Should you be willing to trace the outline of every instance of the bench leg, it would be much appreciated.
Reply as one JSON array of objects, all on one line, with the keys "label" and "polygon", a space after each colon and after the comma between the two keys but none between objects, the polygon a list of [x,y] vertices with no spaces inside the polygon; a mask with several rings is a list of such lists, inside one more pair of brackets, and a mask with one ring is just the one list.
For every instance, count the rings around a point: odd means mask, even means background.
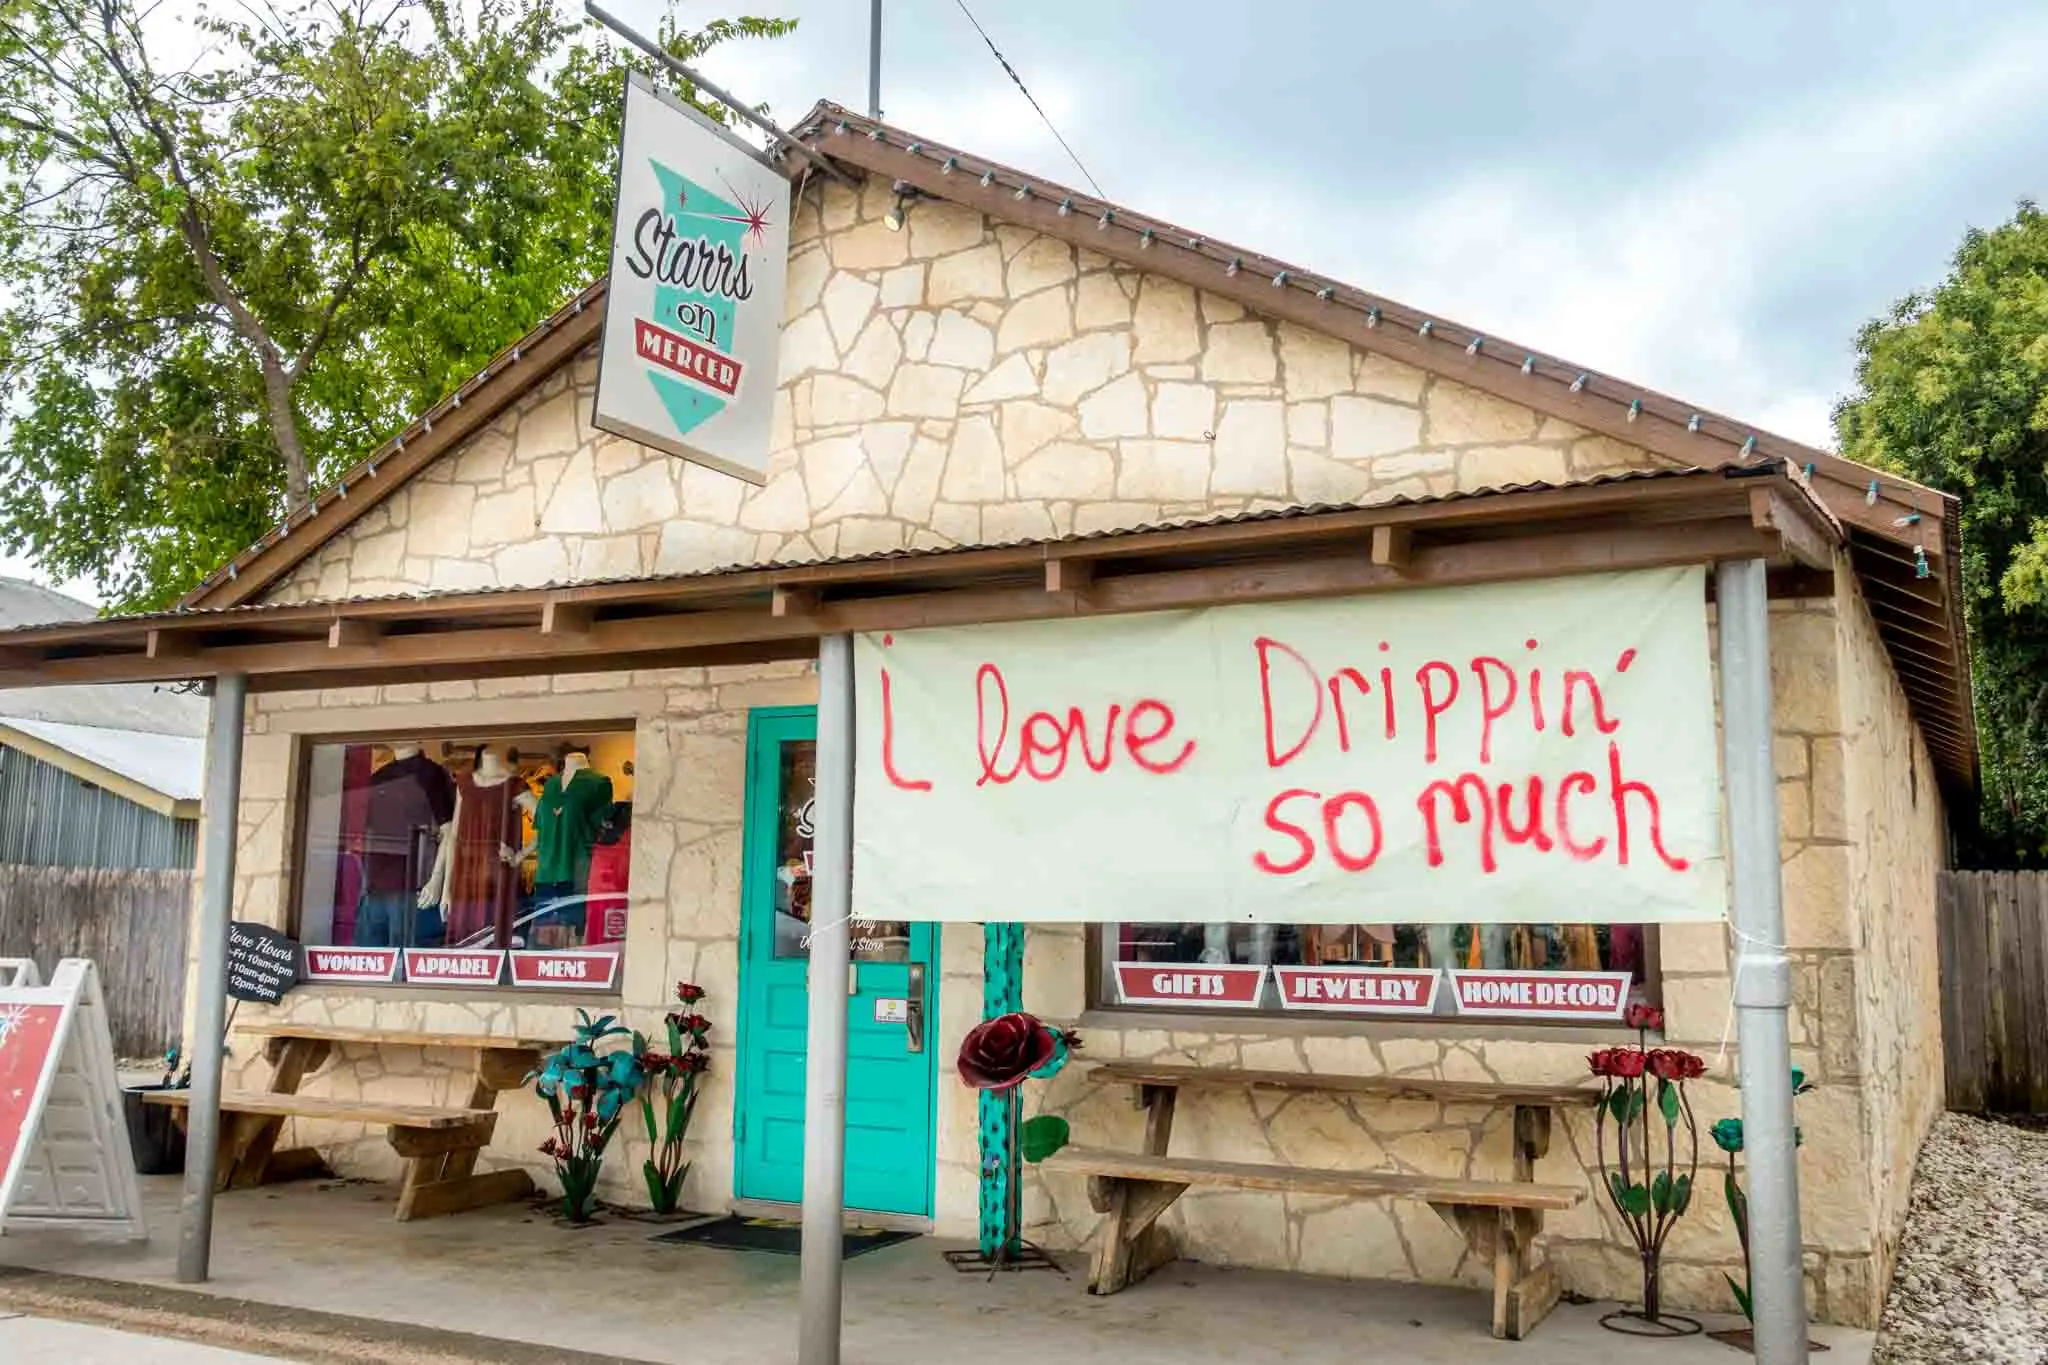
[{"label": "bench leg", "polygon": [[436,1216],[529,1197],[535,1188],[528,1173],[518,1169],[473,1175],[475,1161],[494,1131],[496,1114],[456,1129],[392,1129],[388,1138],[395,1151],[408,1160],[395,1216],[398,1222]]},{"label": "bench leg", "polygon": [[1156,1228],[1156,1220],[1185,1190],[1187,1185],[1168,1182],[1107,1178],[1102,1181],[1108,1207],[1091,1266],[1089,1292],[1098,1295],[1115,1294],[1173,1257],[1171,1243],[1163,1229]]},{"label": "bench leg", "polygon": [[1547,1265],[1530,1269],[1534,1238],[1541,1230],[1541,1215],[1537,1211],[1432,1203],[1432,1209],[1463,1236],[1473,1257],[1491,1266],[1492,1295],[1491,1332],[1496,1338],[1520,1340],[1527,1336],[1556,1303],[1560,1291],[1554,1271]]}]

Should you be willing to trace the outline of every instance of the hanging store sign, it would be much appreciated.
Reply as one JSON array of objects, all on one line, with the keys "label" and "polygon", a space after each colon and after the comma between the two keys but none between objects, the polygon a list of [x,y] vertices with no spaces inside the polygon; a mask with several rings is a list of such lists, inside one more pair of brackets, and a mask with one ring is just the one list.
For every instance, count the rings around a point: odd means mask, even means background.
[{"label": "hanging store sign", "polygon": [[1629,972],[1582,972],[1450,970],[1452,996],[1457,1014],[1470,1017],[1592,1021],[1622,1019],[1629,998],[1633,977]]},{"label": "hanging store sign", "polygon": [[404,952],[406,981],[413,984],[491,986],[498,984],[506,954],[501,950],[408,948]]},{"label": "hanging store sign", "polygon": [[1363,923],[1471,921],[1536,923],[1710,921],[1726,916],[1720,790],[1702,569],[1691,567],[1488,586],[1413,590],[1364,597],[865,635],[857,639],[856,916],[879,920]]},{"label": "hanging store sign", "polygon": [[400,950],[395,948],[326,947],[308,946],[304,948],[303,975],[306,980],[320,982],[392,982],[396,980],[400,961]]},{"label": "hanging store sign", "polygon": [[1283,1008],[1363,1014],[1404,1015],[1427,1015],[1434,1012],[1442,973],[1433,969],[1323,966],[1309,967],[1280,966],[1273,969]]},{"label": "hanging store sign", "polygon": [[789,236],[789,184],[754,149],[689,106],[659,90],[638,73],[628,73],[611,258],[595,403],[594,426],[758,484],[764,482],[771,437]]},{"label": "hanging store sign", "polygon": [[1116,976],[1121,1003],[1132,1005],[1171,1005],[1206,1008],[1255,1008],[1259,1005],[1266,971],[1266,966],[1178,964],[1116,963]]}]

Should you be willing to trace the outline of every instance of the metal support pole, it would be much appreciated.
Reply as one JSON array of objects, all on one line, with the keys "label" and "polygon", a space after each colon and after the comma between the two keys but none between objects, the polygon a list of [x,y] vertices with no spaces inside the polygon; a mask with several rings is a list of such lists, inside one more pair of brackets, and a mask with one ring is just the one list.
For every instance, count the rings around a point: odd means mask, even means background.
[{"label": "metal support pole", "polygon": [[870,33],[868,117],[879,122],[882,116],[880,91],[881,87],[881,73],[883,0],[872,0]]},{"label": "metal support pole", "polygon": [[738,117],[766,132],[777,147],[795,153],[843,185],[854,187],[854,181],[833,162],[804,144],[753,108],[743,103],[664,50],[659,44],[629,27],[592,0],[585,0],[585,11],[593,19],[617,33],[668,70],[727,107]]},{"label": "metal support pole", "polygon": [[854,760],[853,652],[851,636],[834,634],[819,641],[820,697],[817,716],[815,839],[809,953],[804,1169],[802,1210],[799,1365],[839,1365],[841,1345],[845,1080],[847,1057],[850,888],[853,822]]},{"label": "metal support pole", "polygon": [[206,751],[202,816],[204,829],[199,922],[193,948],[196,964],[186,1158],[180,1207],[177,1277],[181,1283],[201,1283],[209,1278],[213,1205],[220,1126],[229,931],[235,874],[239,795],[247,682],[245,675],[230,672],[214,679]]},{"label": "metal support pole", "polygon": [[1804,1365],[1809,1360],[1797,1169],[1793,1122],[1788,1018],[1792,990],[1784,939],[1765,564],[1756,560],[1720,563],[1716,571],[1722,727],[1737,955],[1734,983],[1750,1233],[1750,1286],[1754,1311],[1755,1358],[1762,1365]]}]

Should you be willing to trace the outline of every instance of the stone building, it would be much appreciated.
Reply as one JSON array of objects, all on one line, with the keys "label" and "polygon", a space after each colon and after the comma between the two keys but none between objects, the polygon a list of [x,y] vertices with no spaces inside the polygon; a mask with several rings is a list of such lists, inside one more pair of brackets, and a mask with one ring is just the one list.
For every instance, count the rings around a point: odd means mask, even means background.
[{"label": "stone building", "polygon": [[[761,798],[765,717],[799,717],[817,694],[808,654],[836,591],[964,564],[1034,563],[1079,545],[1116,553],[1243,528],[1314,527],[1385,508],[1454,537],[1453,515],[1577,546],[1555,573],[1649,560],[1656,521],[1601,522],[1644,499],[1723,498],[1727,467],[1766,468],[1775,491],[1714,525],[1776,546],[1770,623],[1794,1057],[1817,1087],[1799,1101],[1805,1253],[1813,1311],[1826,1321],[1875,1323],[1917,1151],[1942,1097],[1933,908],[1948,802],[1969,798],[1975,763],[1957,604],[1952,501],[1683,404],[1042,182],[1024,198],[1017,173],[821,105],[798,135],[864,180],[855,190],[792,166],[794,214],[772,466],[757,488],[593,428],[598,283],[165,617],[7,636],[13,667],[145,676],[251,670],[234,912],[317,941],[363,942],[347,927],[350,764],[386,763],[402,741],[458,769],[484,746],[555,767],[579,747],[633,812],[616,975],[594,997],[655,1028],[679,979],[707,988],[713,1075],[693,1130],[688,1206],[776,1199],[785,1149],[750,1167],[750,1109],[777,1102],[754,1047],[775,1005],[748,976],[780,959],[742,921],[789,865],[762,823],[802,817]],[[1530,1082],[1575,1081],[1616,1029],[1120,1007],[1105,981],[1118,942],[1095,928],[1032,927],[1024,995],[1034,1011],[1082,1029],[1088,1058]],[[1185,1099],[1177,1140],[1188,1155],[1485,1176],[1509,1165],[1506,1113],[1429,1104],[1218,1094]],[[1185,1254],[1205,1261],[1434,1282],[1484,1281],[1461,1242],[1422,1205],[1218,1191],[1187,1196],[1166,1217]],[[936,996],[925,1189],[896,1213],[954,1236],[976,1218],[975,1100],[945,1073],[961,1035],[980,1017],[981,932],[951,924],[929,945]],[[324,982],[301,987],[282,1013],[364,1027],[562,1037],[590,992]],[[1666,1039],[1710,1059],[1694,1100],[1704,1122],[1741,1111],[1732,1083],[1731,936],[1724,925],[1666,925],[1649,937],[1640,982],[1667,1010]],[[351,1046],[306,1083],[314,1093],[447,1103],[461,1078],[448,1056],[414,1047]],[[1570,1290],[1630,1298],[1635,1258],[1603,1200],[1549,1222],[1547,1245]],[[1719,1198],[1698,1199],[1669,1247],[1666,1295],[1677,1305],[1724,1307],[1739,1253]],[[1044,1098],[1092,1142],[1135,1142],[1140,1113],[1072,1067]],[[1047,1246],[1079,1245],[1097,1220],[1078,1183],[1030,1177],[1026,1232]],[[294,1120],[295,1136],[347,1173],[390,1177],[397,1161],[378,1131]],[[513,1096],[484,1161],[547,1177],[544,1109]],[[727,582],[759,595],[756,624],[739,644],[714,641],[720,623],[655,613]],[[1574,1120],[1539,1168],[1542,1180],[1592,1184],[1590,1121]],[[634,1201],[645,1144],[629,1124],[605,1193]],[[437,632],[469,622],[477,643],[460,667],[444,662]],[[263,1084],[264,1063],[238,1050],[230,1083]],[[527,946],[574,948],[539,918]]]}]

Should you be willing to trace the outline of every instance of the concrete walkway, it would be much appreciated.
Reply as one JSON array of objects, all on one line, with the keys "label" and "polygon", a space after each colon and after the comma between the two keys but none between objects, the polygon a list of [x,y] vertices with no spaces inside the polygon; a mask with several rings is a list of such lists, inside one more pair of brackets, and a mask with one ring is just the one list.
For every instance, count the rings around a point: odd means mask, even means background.
[{"label": "concrete walkway", "polygon": [[278,1357],[252,1355],[207,1346],[161,1339],[109,1328],[0,1313],[0,1359],[12,1365],[133,1365],[144,1360],[152,1365],[274,1365]]},{"label": "concrete walkway", "polygon": [[[44,1276],[0,1275],[0,1308],[123,1325],[122,1307],[74,1312],[64,1297],[120,1300],[169,1320],[210,1298],[233,1334],[171,1326],[171,1333],[320,1360],[305,1342],[355,1337],[332,1355],[357,1363],[421,1358],[427,1345],[447,1356],[505,1360],[671,1362],[675,1365],[766,1365],[795,1359],[798,1258],[652,1243],[659,1227],[624,1219],[573,1231],[522,1205],[406,1224],[392,1222],[393,1187],[355,1183],[308,1183],[223,1195],[216,1207],[215,1279],[198,1294],[173,1293],[176,1180],[144,1180],[152,1240],[134,1247],[39,1232],[0,1240],[0,1263],[116,1282],[98,1289]],[[954,1273],[927,1237],[858,1256],[845,1265],[845,1365],[890,1365],[954,1359],[980,1365],[1159,1365],[1240,1360],[1272,1365],[1325,1365],[1332,1359],[1372,1359],[1394,1365],[1561,1365],[1637,1361],[1652,1365],[1739,1365],[1745,1356],[1704,1337],[1674,1343],[1631,1340],[1600,1329],[1601,1305],[1561,1305],[1527,1343],[1497,1342],[1487,1334],[1488,1301],[1482,1292],[1223,1269],[1178,1262],[1120,1296],[1090,1298],[1082,1278],[1035,1271],[992,1279]],[[1822,1327],[1813,1334],[1834,1347],[1828,1365],[1868,1365],[1870,1334]],[[475,1344],[495,1338],[528,1346],[489,1351]],[[38,1302],[38,1285],[65,1287]]]}]

